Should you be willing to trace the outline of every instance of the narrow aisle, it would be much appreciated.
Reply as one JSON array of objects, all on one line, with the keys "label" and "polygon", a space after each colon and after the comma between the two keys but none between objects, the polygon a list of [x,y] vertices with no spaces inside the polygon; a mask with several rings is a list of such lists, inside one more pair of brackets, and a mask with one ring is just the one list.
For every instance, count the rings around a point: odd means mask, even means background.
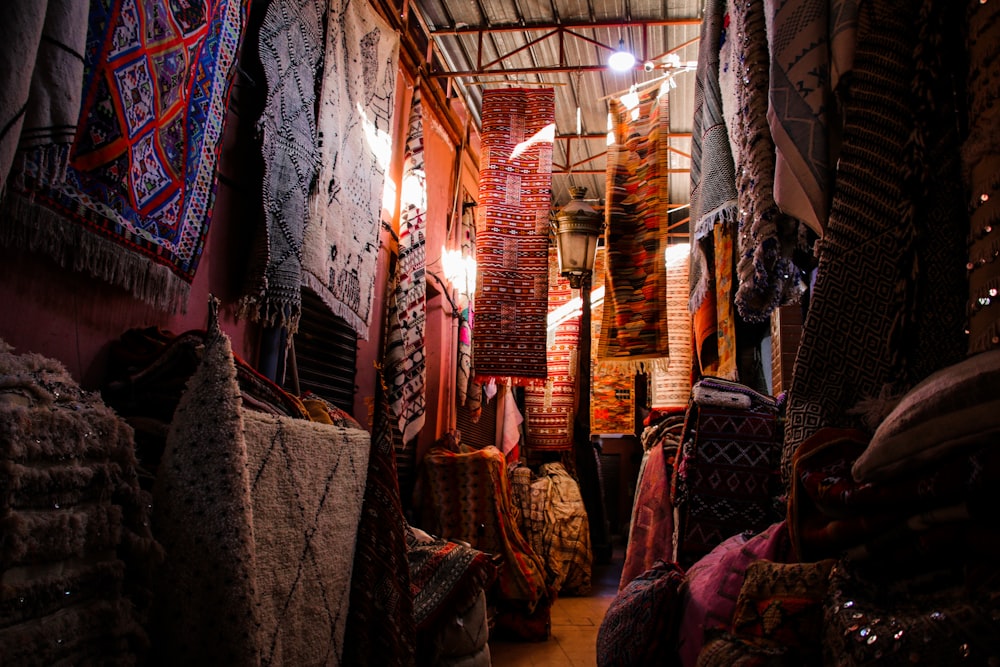
[{"label": "narrow aisle", "polygon": [[601,622],[617,591],[624,559],[624,549],[619,547],[614,550],[611,563],[593,565],[591,596],[583,597],[561,597],[556,600],[551,613],[551,636],[546,642],[515,642],[491,639],[489,643],[493,667],[596,667],[596,639]]}]

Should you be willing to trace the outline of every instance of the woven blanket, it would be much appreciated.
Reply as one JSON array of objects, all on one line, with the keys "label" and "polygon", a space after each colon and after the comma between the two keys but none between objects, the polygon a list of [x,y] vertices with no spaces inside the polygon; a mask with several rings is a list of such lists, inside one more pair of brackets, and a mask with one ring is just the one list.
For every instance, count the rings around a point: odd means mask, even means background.
[{"label": "woven blanket", "polygon": [[767,118],[775,150],[774,179],[774,200],[782,211],[809,226],[818,236],[822,236],[828,215],[833,181],[835,151],[830,144],[832,133],[831,122],[836,122],[834,94],[841,80],[849,71],[855,44],[858,0],[843,0],[832,3],[827,0],[812,0],[793,2],[789,0],[765,0],[770,60]]},{"label": "woven blanket", "polygon": [[782,521],[769,526],[755,535],[740,533],[726,539],[686,570],[687,582],[684,598],[684,606],[679,633],[678,653],[682,666],[693,667],[698,663],[699,655],[709,637],[731,628],[737,602],[749,565],[759,559],[785,563],[791,560],[786,523]]},{"label": "woven blanket", "polygon": [[774,499],[779,488],[778,477],[781,448],[781,431],[775,410],[739,410],[694,405],[689,410],[685,435],[673,481],[672,495],[676,511],[675,561],[686,568],[728,537],[746,531],[761,531],[777,519]]},{"label": "woven blanket", "polygon": [[[460,312],[459,317],[457,376],[457,385],[456,390],[459,407],[466,405],[472,376],[472,345],[474,310],[472,290],[460,290],[459,297]],[[463,207],[460,235],[461,243],[461,255],[467,267],[469,262],[474,261],[476,242],[476,225],[474,209]],[[470,275],[469,279],[475,279],[475,275]]]},{"label": "woven blanket", "polygon": [[354,565],[342,661],[343,665],[411,665],[415,663],[417,641],[409,574],[407,537],[408,531],[401,499],[392,439],[387,433],[388,417],[381,388],[377,388],[376,393],[376,425],[373,430],[361,516],[353,559]]},{"label": "woven blanket", "polygon": [[644,665],[666,665],[672,667],[678,665],[676,650],[677,631],[683,608],[681,603],[685,586],[685,577],[681,568],[675,563],[659,561],[623,587],[611,603],[598,631],[597,642],[597,663],[599,667],[638,667]]},{"label": "woven blanket", "polygon": [[692,379],[692,332],[688,307],[688,289],[689,255],[686,246],[677,246],[668,249],[666,265],[666,307],[669,332],[669,365],[665,369],[661,367],[654,368],[651,374],[651,407],[668,409],[685,407],[690,394]]},{"label": "woven blanket", "polygon": [[726,0],[709,0],[705,4],[699,44],[698,65],[696,70],[691,153],[691,178],[690,209],[692,221],[690,275],[690,312],[697,312],[711,288],[712,278],[711,256],[712,228],[719,224],[735,227],[737,216],[737,195],[735,185],[735,170],[729,137],[725,122],[720,84],[720,50],[723,42],[730,38],[725,15]]},{"label": "woven blanket", "polygon": [[94,393],[83,391],[60,362],[34,353],[18,354],[0,339],[0,501],[0,574],[0,654],[7,665],[97,664],[137,664],[145,661],[150,587],[159,552],[148,527],[148,494],[142,493],[138,482],[132,429]]},{"label": "woven blanket", "polygon": [[418,89],[414,94],[410,110],[401,188],[401,203],[397,271],[394,294],[390,297],[386,327],[397,330],[389,333],[391,340],[399,342],[386,349],[386,373],[388,381],[388,397],[390,408],[397,417],[404,442],[413,440],[423,427],[426,417],[425,394],[426,360],[424,349],[426,316],[426,254],[425,250],[427,191],[424,164],[422,106]]},{"label": "woven blanket", "polygon": [[668,323],[666,309],[666,273],[664,259],[664,242],[668,219],[669,116],[668,95],[655,88],[640,94],[638,106],[631,110],[620,100],[612,99],[609,103],[615,142],[607,148],[607,192],[605,241],[607,256],[604,305],[598,353],[598,369],[601,374],[629,375],[658,366],[666,366],[669,353]]},{"label": "woven blanket", "polygon": [[545,565],[546,583],[553,592],[565,595],[586,595],[590,593],[592,556],[589,522],[578,483],[567,471],[561,462],[542,463],[536,478],[527,466],[518,467],[511,477],[514,500],[520,511],[520,527],[532,548]]},{"label": "woven blanket", "polygon": [[823,426],[845,427],[862,426],[852,409],[861,401],[899,394],[934,371],[962,358],[968,342],[962,337],[967,282],[963,269],[968,258],[963,240],[969,228],[960,186],[953,97],[937,63],[961,47],[942,38],[955,16],[921,17],[906,3],[878,3],[861,13],[850,91],[844,113],[845,123],[835,191],[826,233],[819,245],[819,264],[789,392],[783,474],[789,480],[791,458],[799,444]]},{"label": "woven blanket", "polygon": [[801,291],[801,273],[790,259],[797,237],[798,222],[784,214],[776,205],[773,192],[775,160],[774,145],[767,119],[769,75],[770,65],[766,27],[764,0],[732,3],[731,23],[734,37],[728,65],[732,70],[738,112],[731,117],[736,124],[729,129],[733,144],[739,210],[737,268],[738,285],[735,300],[740,315],[748,322],[767,321],[774,308],[781,304],[793,302]]},{"label": "woven blanket", "polygon": [[488,554],[455,542],[437,539],[422,541],[408,530],[406,537],[408,575],[413,603],[413,620],[418,630],[425,631],[437,627],[441,616],[468,607],[482,591],[490,585],[496,577],[497,571]]},{"label": "woven blanket", "polygon": [[739,371],[737,365],[737,322],[740,316],[734,303],[735,295],[734,281],[736,260],[736,225],[720,224],[713,228],[715,293],[716,319],[715,344],[717,363],[712,374],[718,377],[737,380]]},{"label": "woven blanket", "polygon": [[499,574],[499,590],[502,600],[518,602],[521,609],[530,614],[547,596],[543,563],[530,547],[517,525],[517,517],[504,456],[496,447],[489,446],[482,449],[456,453],[440,447],[430,450],[424,459],[423,468],[426,494],[422,506],[426,526],[444,538],[462,540],[482,551],[503,557],[503,566]]},{"label": "woven blanket", "polygon": [[278,664],[339,664],[343,643],[355,540],[365,484],[370,440],[367,432],[243,410],[230,343],[212,316],[203,357],[176,409],[155,487],[155,532],[168,553],[156,601],[157,654],[170,663],[194,662],[239,665]]},{"label": "woven blanket", "polygon": [[548,451],[573,449],[573,422],[576,404],[577,361],[580,332],[580,317],[578,311],[570,312],[572,290],[567,279],[560,276],[556,248],[549,248],[549,291],[548,295],[549,319],[547,343],[548,377],[544,385],[532,385],[525,388],[524,401],[526,420],[527,447],[533,451]]},{"label": "woven blanket", "polygon": [[242,412],[252,507],[256,586],[260,611],[261,665],[341,665],[349,605],[356,539],[367,475],[370,441],[368,432],[246,411]]},{"label": "woven blanket", "polygon": [[183,306],[201,256],[213,209],[218,156],[232,71],[244,24],[245,0],[217,0],[195,8],[173,4],[152,5],[126,0],[104,0],[91,3],[82,102],[70,163],[58,181],[51,178],[46,161],[28,152],[9,182],[0,234],[7,243],[46,252],[69,269],[83,271],[130,290],[138,298],[164,310]]},{"label": "woven blanket", "polygon": [[889,581],[865,578],[849,561],[840,560],[831,572],[828,592],[824,600],[823,664],[835,664],[853,667],[862,665],[949,664],[990,664],[1000,658],[1000,593],[995,576],[980,582],[948,582],[929,586],[925,580]]},{"label": "woven blanket", "polygon": [[365,340],[372,322],[371,310],[377,265],[384,183],[390,155],[399,44],[399,37],[368,3],[336,0],[327,7],[326,41],[318,115],[320,169],[304,234],[302,265],[304,285],[315,292],[333,312],[344,320]]},{"label": "woven blanket", "polygon": [[6,91],[0,102],[0,198],[18,150],[32,152],[31,159],[43,166],[47,178],[58,180],[65,169],[80,109],[83,77],[83,54],[86,43],[89,0],[50,0],[46,2],[6,2],[0,11],[0,89]]},{"label": "woven blanket", "polygon": [[548,311],[548,220],[551,196],[552,134],[554,127],[554,93],[552,89],[495,89],[483,91],[482,113],[482,131],[476,250],[478,275],[475,299],[476,323],[473,349],[475,381],[483,383],[491,379],[509,378],[506,382],[521,385],[544,382],[547,376],[546,316]]},{"label": "woven blanket", "polygon": [[247,287],[240,308],[250,318],[272,326],[284,326],[294,334],[301,313],[302,243],[310,188],[319,167],[315,119],[316,75],[323,49],[322,44],[324,4],[318,0],[278,0],[267,5],[259,36],[259,55],[267,87],[267,94],[260,120],[261,149],[264,163],[263,188],[264,223],[255,248]]}]

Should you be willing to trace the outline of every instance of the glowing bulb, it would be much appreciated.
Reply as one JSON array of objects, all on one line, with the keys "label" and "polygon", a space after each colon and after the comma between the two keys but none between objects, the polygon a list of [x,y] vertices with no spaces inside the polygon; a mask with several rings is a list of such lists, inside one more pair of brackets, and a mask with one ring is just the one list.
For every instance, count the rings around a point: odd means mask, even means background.
[{"label": "glowing bulb", "polygon": [[622,72],[630,70],[634,67],[636,60],[633,54],[625,49],[624,40],[619,40],[619,49],[610,55],[607,62],[609,67],[615,71]]}]

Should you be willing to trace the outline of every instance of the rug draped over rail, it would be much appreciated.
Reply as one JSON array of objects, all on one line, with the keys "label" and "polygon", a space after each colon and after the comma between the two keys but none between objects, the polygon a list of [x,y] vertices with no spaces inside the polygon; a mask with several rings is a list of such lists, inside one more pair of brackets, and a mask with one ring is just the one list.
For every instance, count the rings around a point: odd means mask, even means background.
[{"label": "rug draped over rail", "polygon": [[378,254],[384,183],[390,157],[399,42],[398,35],[375,13],[368,3],[333,0],[328,7],[326,48],[317,122],[320,152],[320,171],[304,234],[302,264],[304,285],[318,294],[334,314],[344,319],[364,340],[369,336]]},{"label": "rug draped over rail", "polygon": [[[247,1],[214,0],[194,8],[119,0],[91,3],[85,48],[82,105],[68,164],[62,163],[63,137],[53,133],[50,145],[23,152],[8,180],[0,238],[5,244],[46,252],[65,267],[90,274],[130,290],[138,298],[167,311],[184,305],[202,253],[215,199],[216,169],[234,61],[243,31]],[[73,80],[59,78],[54,86],[73,86]]]},{"label": "rug draped over rail", "polygon": [[340,664],[347,618],[354,549],[366,480],[370,441],[368,432],[243,409],[230,342],[213,316],[201,365],[190,379],[174,415],[154,491],[154,526],[168,556],[155,602],[156,654],[169,664],[298,665]]},{"label": "rug draped over rail", "polygon": [[668,219],[669,116],[668,95],[656,88],[639,94],[638,104],[631,109],[619,99],[610,100],[610,113],[614,127],[614,144],[608,147],[607,186],[607,225],[605,236],[608,257],[605,284],[605,301],[598,353],[598,362],[601,373],[631,375],[639,371],[666,365],[669,352],[664,249]]},{"label": "rug draped over rail", "polygon": [[476,254],[478,272],[473,356],[476,381],[507,378],[514,384],[542,383],[547,378],[546,319],[548,307],[548,220],[551,192],[552,144],[554,136],[554,93],[552,89],[497,89],[484,91],[482,109],[482,148]]}]

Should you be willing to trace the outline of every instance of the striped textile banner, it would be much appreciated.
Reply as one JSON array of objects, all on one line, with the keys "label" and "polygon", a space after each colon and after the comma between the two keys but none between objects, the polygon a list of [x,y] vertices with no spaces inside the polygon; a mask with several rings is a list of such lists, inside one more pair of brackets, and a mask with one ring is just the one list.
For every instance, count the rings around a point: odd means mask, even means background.
[{"label": "striped textile banner", "polygon": [[546,322],[548,307],[548,219],[551,203],[552,142],[554,137],[554,93],[552,89],[498,89],[484,91],[482,109],[482,143],[476,253],[478,272],[473,349],[476,382],[485,382],[491,379],[518,385],[543,383],[547,377]]}]

